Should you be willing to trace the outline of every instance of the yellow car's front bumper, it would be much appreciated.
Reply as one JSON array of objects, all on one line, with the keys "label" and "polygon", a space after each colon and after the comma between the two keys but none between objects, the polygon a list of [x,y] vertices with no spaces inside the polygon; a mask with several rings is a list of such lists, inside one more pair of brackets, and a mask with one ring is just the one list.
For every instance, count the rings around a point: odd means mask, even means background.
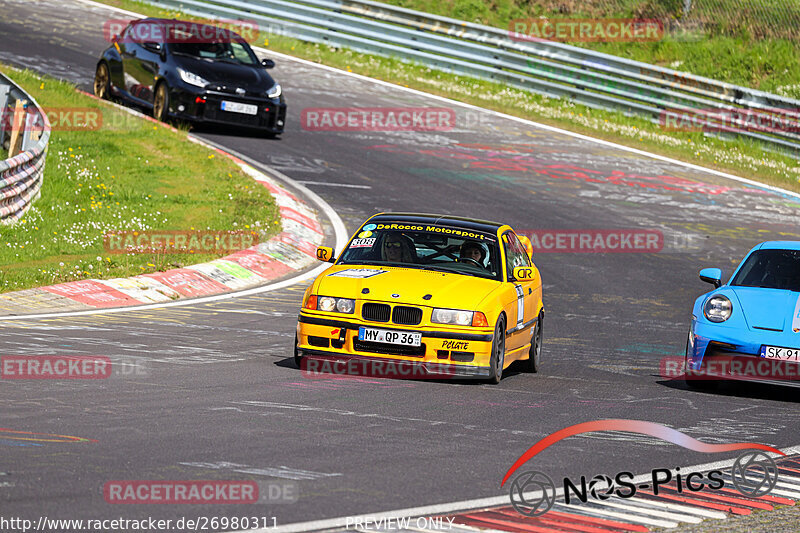
[{"label": "yellow car's front bumper", "polygon": [[[351,316],[301,312],[298,318],[297,333],[297,351],[301,357],[340,359],[361,359],[387,363],[387,374],[393,371],[398,375],[402,372],[393,366],[415,365],[414,377],[489,377],[493,331],[489,328],[469,328],[469,332],[427,326],[413,327],[363,321]],[[365,327],[404,332],[422,333],[422,346],[415,347],[373,342],[359,341],[359,327]],[[356,369],[359,365],[351,365],[349,369]],[[374,364],[367,372],[374,371]]]}]

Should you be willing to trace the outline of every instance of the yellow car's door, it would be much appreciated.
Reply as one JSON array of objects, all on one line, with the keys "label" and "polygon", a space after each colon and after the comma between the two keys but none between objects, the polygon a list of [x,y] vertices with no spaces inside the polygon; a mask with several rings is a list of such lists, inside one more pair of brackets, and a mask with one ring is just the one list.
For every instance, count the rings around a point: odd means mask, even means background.
[{"label": "yellow car's door", "polygon": [[508,304],[505,305],[508,318],[506,344],[507,362],[525,356],[526,350],[530,343],[534,322],[538,312],[538,298],[541,294],[540,280],[537,274],[533,279],[521,281],[513,278],[513,271],[514,267],[533,266],[526,250],[513,231],[506,231],[502,237],[502,243],[506,265],[506,270],[505,274],[508,287],[505,292],[510,292],[513,299],[509,298]]}]

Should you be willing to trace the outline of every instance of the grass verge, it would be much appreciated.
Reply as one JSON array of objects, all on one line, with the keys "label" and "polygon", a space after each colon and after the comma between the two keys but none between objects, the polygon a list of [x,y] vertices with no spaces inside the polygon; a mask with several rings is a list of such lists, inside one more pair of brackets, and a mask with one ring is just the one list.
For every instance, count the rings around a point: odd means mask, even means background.
[{"label": "grass verge", "polygon": [[32,95],[47,112],[71,112],[89,108],[103,113],[97,128],[54,129],[50,140],[41,195],[23,219],[11,226],[0,226],[0,292],[4,292],[87,278],[105,279],[165,270],[210,260],[231,253],[159,254],[145,253],[111,254],[105,250],[103,236],[109,232],[159,230],[254,230],[262,241],[278,231],[279,214],[273,198],[265,188],[244,174],[234,162],[188,140],[185,132],[155,124],[77,92],[73,85],[34,73],[0,65],[1,69]]},{"label": "grass verge", "polygon": [[[800,162],[788,156],[764,150],[758,143],[742,139],[728,141],[705,135],[701,132],[677,132],[667,131],[646,119],[617,112],[594,109],[563,99],[550,98],[493,82],[445,73],[421,65],[403,62],[396,58],[371,55],[304,42],[284,36],[262,35],[257,44],[269,49],[445,97],[599,138],[793,190],[800,191]],[[131,0],[101,0],[107,4],[152,16],[191,18],[174,11],[167,11],[148,4]],[[291,88],[283,82],[284,90],[291,102]]]}]

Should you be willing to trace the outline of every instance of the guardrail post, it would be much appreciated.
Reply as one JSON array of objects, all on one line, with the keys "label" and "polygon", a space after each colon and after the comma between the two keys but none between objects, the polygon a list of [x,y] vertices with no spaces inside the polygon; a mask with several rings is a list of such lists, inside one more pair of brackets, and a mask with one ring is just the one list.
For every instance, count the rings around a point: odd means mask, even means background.
[{"label": "guardrail post", "polygon": [[23,138],[21,130],[25,127],[26,121],[26,111],[27,101],[17,99],[12,118],[10,143],[9,145],[8,154],[9,158],[13,158],[21,152],[22,148],[22,142]]},{"label": "guardrail post", "polygon": [[27,151],[38,141],[41,135],[41,130],[38,126],[40,119],[39,115],[35,113],[27,113],[25,121],[25,126],[22,144],[22,151]]},{"label": "guardrail post", "polygon": [[10,85],[0,85],[0,145],[1,147],[5,139],[6,130],[8,122],[7,123],[6,117],[9,95],[10,89]]}]

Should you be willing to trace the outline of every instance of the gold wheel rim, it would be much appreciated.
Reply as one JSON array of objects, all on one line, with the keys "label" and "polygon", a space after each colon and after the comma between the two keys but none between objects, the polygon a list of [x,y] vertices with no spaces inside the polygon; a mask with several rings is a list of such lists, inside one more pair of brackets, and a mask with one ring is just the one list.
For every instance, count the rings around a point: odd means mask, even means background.
[{"label": "gold wheel rim", "polygon": [[165,106],[165,90],[162,84],[157,91],[155,104],[156,118],[161,119]]},{"label": "gold wheel rim", "polygon": [[108,74],[107,69],[104,65],[99,68],[95,81],[95,95],[99,97],[105,97],[106,88],[108,83]]}]

